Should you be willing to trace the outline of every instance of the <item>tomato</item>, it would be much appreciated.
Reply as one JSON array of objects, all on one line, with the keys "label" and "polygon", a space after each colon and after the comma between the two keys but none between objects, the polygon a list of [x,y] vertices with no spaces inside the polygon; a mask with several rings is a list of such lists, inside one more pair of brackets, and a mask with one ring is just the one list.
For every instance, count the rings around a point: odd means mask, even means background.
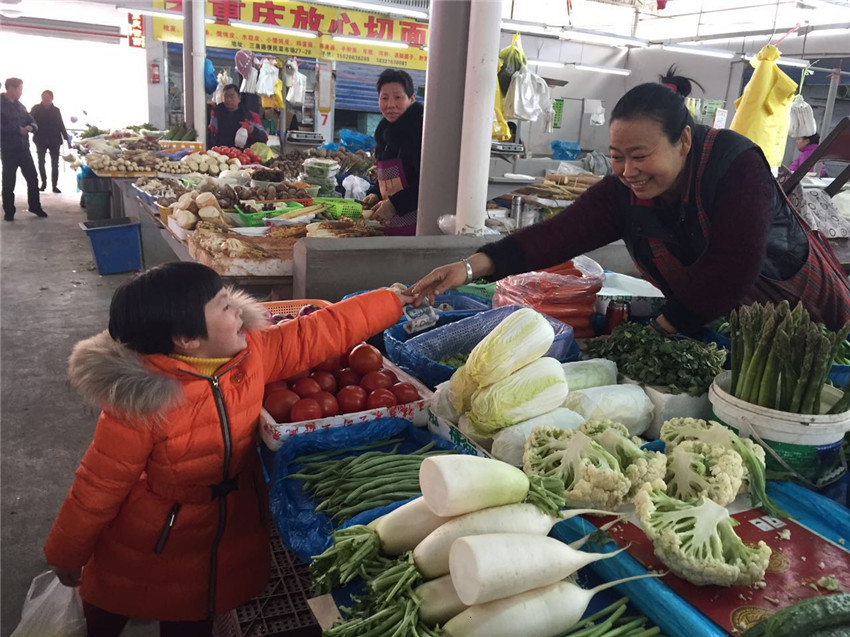
[{"label": "tomato", "polygon": [[339,414],[339,407],[338,402],[334,395],[325,391],[323,391],[309,397],[318,402],[322,412],[322,417],[335,416]]},{"label": "tomato", "polygon": [[293,405],[290,414],[291,422],[298,422],[308,420],[314,420],[322,417],[322,410],[318,401],[313,398],[302,398]]},{"label": "tomato", "polygon": [[350,368],[342,368],[336,375],[338,387],[344,387],[348,385],[359,385],[362,377],[360,374]]},{"label": "tomato", "polygon": [[377,371],[370,371],[364,375],[360,382],[360,386],[370,393],[378,389],[389,389],[393,384],[387,376]]},{"label": "tomato", "polygon": [[396,398],[399,404],[406,404],[420,399],[420,395],[415,386],[407,382],[400,382],[393,385],[390,389]]},{"label": "tomato", "polygon": [[301,399],[296,393],[286,389],[280,389],[268,394],[265,399],[263,405],[276,422],[289,422],[290,414],[292,406]]},{"label": "tomato", "polygon": [[312,379],[316,381],[320,387],[322,391],[334,394],[337,388],[337,382],[333,374],[327,371],[317,371],[312,374]]},{"label": "tomato", "polygon": [[293,383],[299,379],[306,378],[309,376],[309,370],[305,370],[301,372],[292,376],[287,379],[288,382]]},{"label": "tomato", "polygon": [[375,409],[383,407],[391,407],[397,405],[397,400],[393,392],[388,389],[376,389],[367,396],[366,407],[368,409]]},{"label": "tomato", "polygon": [[339,355],[335,357],[332,357],[315,366],[314,371],[323,371],[330,372],[336,374],[343,366],[341,363]]},{"label": "tomato", "polygon": [[352,369],[361,374],[365,374],[371,371],[377,371],[381,369],[383,362],[382,355],[378,349],[366,343],[361,343],[353,348],[349,354],[349,364]]},{"label": "tomato", "polygon": [[282,390],[288,390],[290,385],[284,380],[279,380],[265,385],[264,392],[264,396],[268,396],[270,394],[275,391]]},{"label": "tomato", "polygon": [[356,385],[348,385],[339,390],[336,396],[340,411],[343,414],[363,411],[366,405],[367,393],[363,388]]},{"label": "tomato", "polygon": [[293,391],[302,398],[304,398],[320,392],[322,388],[317,381],[311,378],[301,378],[294,382],[292,386]]},{"label": "tomato", "polygon": [[386,376],[390,380],[392,385],[399,382],[397,375],[391,370],[385,368],[380,370],[380,373]]}]

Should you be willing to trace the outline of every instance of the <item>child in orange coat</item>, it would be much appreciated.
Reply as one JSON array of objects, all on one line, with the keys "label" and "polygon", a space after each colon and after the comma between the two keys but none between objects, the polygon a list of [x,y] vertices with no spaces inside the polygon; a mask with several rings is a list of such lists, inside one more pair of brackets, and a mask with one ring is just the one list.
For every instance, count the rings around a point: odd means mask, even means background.
[{"label": "child in orange coat", "polygon": [[265,384],[294,375],[344,351],[398,321],[403,303],[413,300],[402,293],[378,289],[278,326],[269,326],[265,310],[245,294],[227,287],[212,269],[193,263],[171,263],[147,271],[122,285],[111,299],[109,330],[77,344],[70,355],[70,380],[85,398],[102,406],[95,433],[45,544],[46,559],[65,586],[80,586],[90,637],[118,636],[130,616],[160,621],[161,635],[211,635],[213,616],[233,609],[264,590],[270,574],[267,492],[256,447],[258,420]]}]

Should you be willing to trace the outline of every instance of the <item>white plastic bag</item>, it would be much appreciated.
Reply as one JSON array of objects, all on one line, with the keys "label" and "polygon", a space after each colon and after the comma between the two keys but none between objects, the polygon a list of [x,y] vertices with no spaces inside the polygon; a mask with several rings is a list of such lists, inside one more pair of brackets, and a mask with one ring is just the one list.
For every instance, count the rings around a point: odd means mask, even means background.
[{"label": "white plastic bag", "polygon": [[799,93],[795,98],[790,108],[789,116],[790,120],[788,136],[793,138],[804,137],[809,137],[817,132],[817,127],[812,108],[803,98]]},{"label": "white plastic bag", "polygon": [[597,419],[608,419],[623,424],[628,430],[630,436],[639,436],[647,430],[653,419],[654,407],[643,388],[637,385],[624,384],[588,388],[583,390],[571,391],[564,402],[563,406],[580,414],[588,420]]},{"label": "white plastic bag", "polygon": [[85,637],[87,632],[81,597],[77,588],[64,586],[51,570],[34,577],[23,605],[21,620],[10,637]]},{"label": "white plastic bag", "polygon": [[275,81],[279,78],[279,73],[278,69],[270,59],[264,59],[259,72],[259,76],[256,89],[257,94],[261,95],[270,96],[274,95],[275,89]]},{"label": "white plastic bag", "polygon": [[536,121],[544,110],[552,107],[548,87],[543,79],[529,71],[527,67],[524,68],[514,74],[508,91],[505,96],[503,109],[505,118],[526,121]]},{"label": "white plastic bag", "polygon": [[353,175],[349,175],[343,179],[342,185],[345,191],[345,198],[357,201],[362,201],[366,195],[370,185],[368,181],[360,177]]},{"label": "white plastic bag", "polygon": [[561,407],[552,411],[501,430],[493,437],[490,451],[494,457],[502,461],[515,466],[522,466],[525,443],[535,428],[541,426],[552,426],[562,429],[575,430],[586,421],[584,417],[568,409]]},{"label": "white plastic bag", "polygon": [[616,385],[618,372],[616,362],[601,358],[587,360],[563,363],[562,367],[570,391],[578,391],[592,387]]}]

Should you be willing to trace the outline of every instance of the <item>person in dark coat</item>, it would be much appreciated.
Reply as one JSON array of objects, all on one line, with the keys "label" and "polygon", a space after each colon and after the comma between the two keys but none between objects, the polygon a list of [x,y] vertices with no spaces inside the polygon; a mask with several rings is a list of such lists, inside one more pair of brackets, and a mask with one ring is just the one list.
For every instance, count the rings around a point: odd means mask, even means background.
[{"label": "person in dark coat", "polygon": [[19,100],[22,94],[23,84],[21,79],[12,77],[5,80],[6,92],[0,94],[0,163],[2,163],[2,202],[5,221],[13,221],[15,213],[14,192],[17,171],[19,167],[27,183],[28,207],[29,211],[39,217],[48,217],[40,203],[36,171],[29,148],[29,135],[38,129],[36,122]]},{"label": "person in dark coat", "polygon": [[219,104],[211,111],[208,140],[208,148],[219,146],[237,147],[235,139],[238,129],[245,127],[248,132],[247,142],[239,147],[249,147],[254,143],[268,141],[268,135],[263,127],[258,114],[249,110],[241,101],[238,88],[234,83],[225,87],[223,91],[223,102]]},{"label": "person in dark coat", "polygon": [[67,141],[68,134],[64,124],[60,110],[53,104],[53,91],[46,90],[41,93],[41,102],[31,109],[31,114],[38,127],[33,136],[37,151],[39,172],[41,180],[39,190],[44,192],[47,183],[45,165],[45,155],[49,151],[51,160],[52,182],[52,189],[55,194],[61,192],[57,186],[58,182],[58,164],[61,145]]},{"label": "person in dark coat", "polygon": [[404,71],[388,69],[381,73],[377,82],[380,109],[383,116],[375,131],[378,187],[381,196],[375,193],[366,196],[363,203],[367,206],[374,205],[371,217],[385,224],[387,235],[415,235],[418,201],[424,108],[415,98],[412,78]]}]

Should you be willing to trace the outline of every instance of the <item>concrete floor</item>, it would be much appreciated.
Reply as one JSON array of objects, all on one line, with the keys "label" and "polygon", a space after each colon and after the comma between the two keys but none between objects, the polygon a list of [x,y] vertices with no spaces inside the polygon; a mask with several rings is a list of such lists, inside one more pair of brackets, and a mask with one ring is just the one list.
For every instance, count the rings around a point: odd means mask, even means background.
[{"label": "concrete floor", "polygon": [[[0,573],[0,637],[9,636],[19,620],[21,608],[32,578],[47,569],[41,547],[73,478],[74,472],[93,434],[97,411],[85,405],[66,380],[67,359],[74,343],[106,328],[111,293],[132,274],[101,276],[96,271],[87,237],[77,224],[87,218],[80,206],[74,173],[65,168],[59,185],[64,194],[42,193],[42,204],[50,218],[40,219],[26,211],[26,189],[19,172],[17,191],[17,212],[13,223],[0,222],[0,420],[0,453],[3,459],[0,468],[0,547],[2,562]],[[124,632],[125,637],[148,637],[159,633],[151,623],[133,622]],[[168,251],[161,251],[146,263],[147,267],[170,258]]]}]

